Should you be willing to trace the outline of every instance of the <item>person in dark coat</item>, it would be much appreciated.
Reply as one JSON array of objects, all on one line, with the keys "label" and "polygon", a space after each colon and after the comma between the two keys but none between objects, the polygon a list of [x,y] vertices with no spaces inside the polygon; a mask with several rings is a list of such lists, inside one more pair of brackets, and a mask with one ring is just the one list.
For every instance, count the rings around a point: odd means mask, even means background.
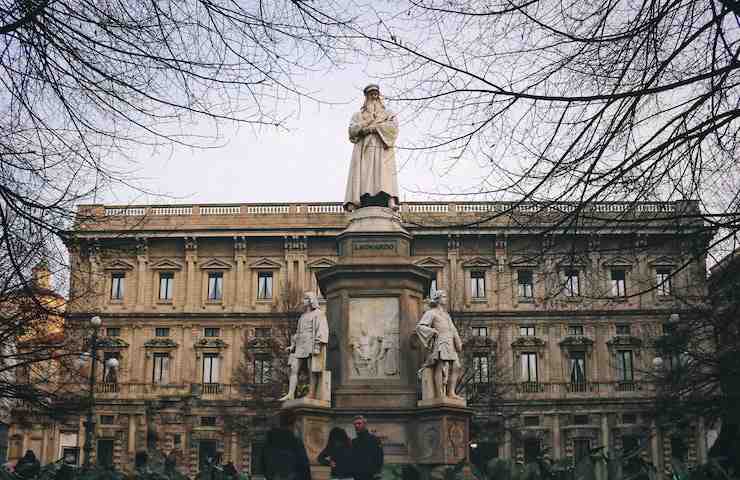
[{"label": "person in dark coat", "polygon": [[294,417],[291,412],[281,411],[278,417],[278,426],[271,428],[266,434],[266,439],[262,454],[262,463],[265,476],[267,480],[311,480],[309,460],[303,443],[292,431]]},{"label": "person in dark coat", "polygon": [[15,469],[16,474],[23,479],[31,479],[35,477],[39,474],[41,466],[33,451],[29,449],[21,459],[17,463]]},{"label": "person in dark coat", "polygon": [[353,479],[353,471],[351,442],[346,432],[343,428],[335,427],[330,432],[326,447],[321,452],[318,457],[318,462],[322,465],[331,466],[331,479],[336,480]]},{"label": "person in dark coat", "polygon": [[367,420],[362,416],[356,416],[353,421],[356,432],[356,438],[352,440],[352,459],[354,478],[356,480],[372,480],[380,477],[384,462],[384,455],[382,445],[378,438],[367,430]]},{"label": "person in dark coat", "polygon": [[224,467],[224,475],[228,478],[234,478],[238,477],[238,472],[233,462],[229,461]]}]

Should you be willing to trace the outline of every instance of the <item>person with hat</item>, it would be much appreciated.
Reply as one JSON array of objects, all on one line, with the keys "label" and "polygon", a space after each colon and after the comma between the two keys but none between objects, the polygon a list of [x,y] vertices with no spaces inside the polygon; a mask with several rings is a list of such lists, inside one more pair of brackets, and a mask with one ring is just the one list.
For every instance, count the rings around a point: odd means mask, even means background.
[{"label": "person with hat", "polygon": [[360,111],[352,116],[349,127],[349,140],[354,144],[347,185],[344,206],[348,212],[358,208],[373,206],[388,207],[394,210],[398,210],[398,183],[395,156],[395,146],[398,135],[398,124],[394,113],[385,109],[380,93],[379,86],[372,84],[364,88],[365,101]]}]

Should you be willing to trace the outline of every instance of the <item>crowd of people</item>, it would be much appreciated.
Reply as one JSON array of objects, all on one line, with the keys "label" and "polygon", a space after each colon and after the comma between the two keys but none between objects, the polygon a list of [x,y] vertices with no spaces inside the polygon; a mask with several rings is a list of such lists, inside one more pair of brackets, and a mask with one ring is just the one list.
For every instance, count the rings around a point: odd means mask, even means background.
[{"label": "crowd of people", "polygon": [[[379,478],[384,462],[383,450],[379,439],[367,430],[367,420],[362,416],[356,416],[352,422],[357,436],[351,440],[344,429],[335,426],[330,432],[326,446],[318,456],[318,463],[331,467],[331,479],[336,480],[374,480]],[[288,412],[281,412],[278,425],[268,431],[262,459],[266,480],[311,480],[310,463],[303,443],[293,432],[294,417]]]},{"label": "crowd of people", "polygon": [[[352,422],[356,433],[355,439],[351,439],[343,428],[335,427],[330,432],[326,446],[319,455],[317,460],[319,464],[331,467],[331,480],[378,480],[385,460],[380,440],[368,431],[366,418],[357,415]],[[310,462],[303,441],[293,432],[295,418],[291,412],[283,411],[278,417],[278,423],[267,432],[261,460],[266,480],[311,480]],[[39,474],[41,466],[33,451],[29,449],[15,467],[15,472],[22,479],[32,480]],[[238,478],[238,473],[232,462],[221,466],[216,458],[207,465],[208,474],[201,478],[214,478],[214,470],[219,470],[221,478]],[[135,457],[135,472],[148,472],[150,460],[146,451],[139,451]],[[164,474],[169,478],[178,477],[172,474],[176,471],[176,459],[172,453],[164,459]],[[65,463],[54,478],[58,480],[68,480],[74,477],[71,467]]]}]

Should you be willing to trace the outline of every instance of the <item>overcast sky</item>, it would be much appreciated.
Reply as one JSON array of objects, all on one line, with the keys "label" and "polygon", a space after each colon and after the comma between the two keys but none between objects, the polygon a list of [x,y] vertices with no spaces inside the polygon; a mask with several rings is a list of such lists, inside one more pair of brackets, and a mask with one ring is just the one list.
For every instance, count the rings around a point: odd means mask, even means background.
[{"label": "overcast sky", "polygon": [[[171,146],[157,149],[142,148],[130,156],[137,161],[134,184],[164,196],[151,195],[117,185],[110,191],[101,192],[95,203],[136,204],[159,203],[220,203],[318,201],[339,202],[343,200],[352,147],[348,139],[347,129],[350,117],[362,104],[364,86],[375,81],[364,65],[315,75],[303,83],[318,96],[332,103],[320,103],[308,100],[286,105],[284,111],[291,116],[286,124],[289,129],[225,125],[223,131],[217,131],[205,120],[192,128],[198,135],[219,136],[223,145],[217,148],[205,149]],[[401,200],[432,198],[417,192],[446,190],[456,185],[469,185],[470,168],[442,174],[433,171],[430,158],[412,156],[401,148],[397,152]],[[418,136],[419,124],[401,114],[400,144],[408,144]],[[393,101],[388,101],[386,107],[394,109]]]}]

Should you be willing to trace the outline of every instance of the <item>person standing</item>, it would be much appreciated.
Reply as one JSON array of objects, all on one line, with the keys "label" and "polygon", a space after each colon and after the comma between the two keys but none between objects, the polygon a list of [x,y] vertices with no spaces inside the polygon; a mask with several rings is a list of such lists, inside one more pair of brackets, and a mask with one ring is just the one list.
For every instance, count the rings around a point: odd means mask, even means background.
[{"label": "person standing", "polygon": [[352,461],[354,477],[355,480],[372,480],[380,478],[380,474],[384,464],[384,455],[382,445],[379,439],[367,430],[367,422],[364,416],[359,415],[354,418],[353,423],[356,433],[356,438],[352,440]]},{"label": "person standing", "polygon": [[331,480],[351,480],[353,477],[352,467],[353,468],[352,460],[351,441],[344,429],[339,427],[334,427],[330,432],[326,447],[321,452],[318,456],[318,463],[327,466],[331,466]]},{"label": "person standing", "polygon": [[306,451],[302,441],[293,433],[294,415],[288,411],[281,411],[278,415],[278,425],[269,430],[266,435],[266,441],[262,453],[262,464],[266,480],[311,480],[310,466]]}]

